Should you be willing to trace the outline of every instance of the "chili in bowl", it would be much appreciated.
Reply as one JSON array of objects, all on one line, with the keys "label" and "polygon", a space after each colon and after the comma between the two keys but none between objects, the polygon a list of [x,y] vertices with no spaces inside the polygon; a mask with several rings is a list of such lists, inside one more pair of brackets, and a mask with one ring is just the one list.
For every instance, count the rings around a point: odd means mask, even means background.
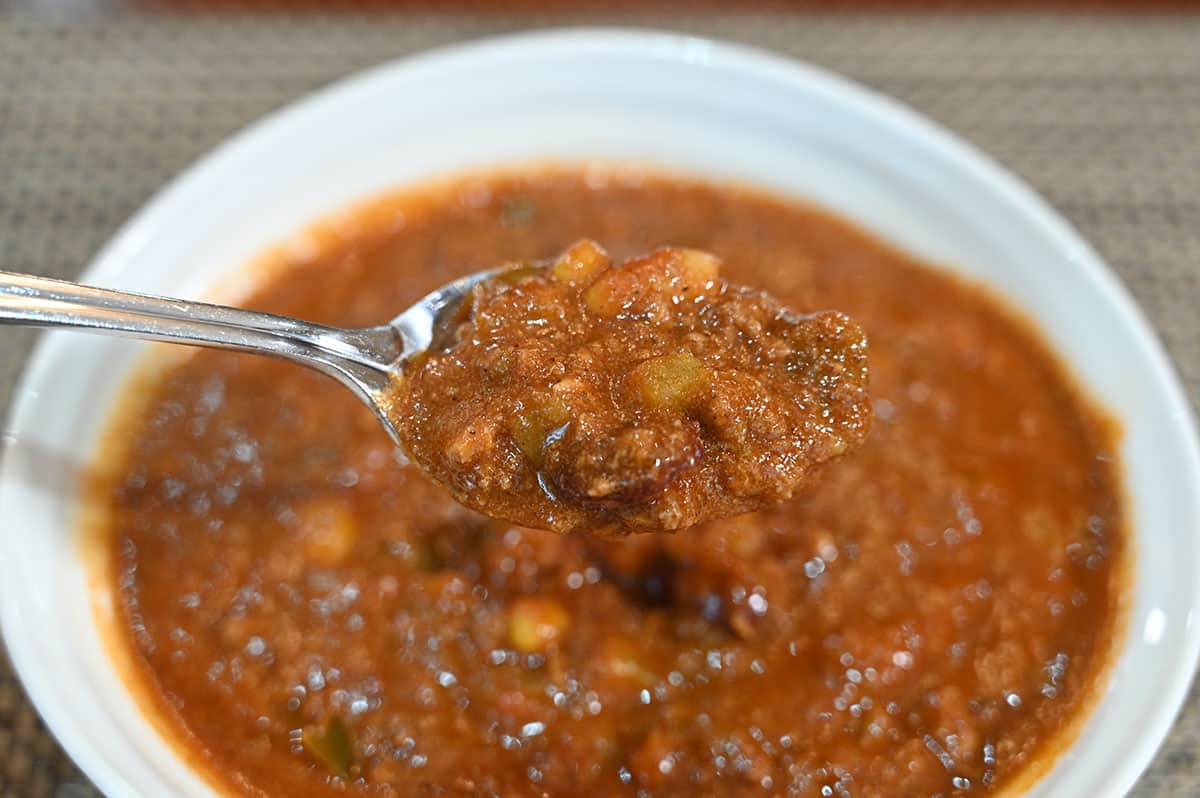
[{"label": "chili in bowl", "polygon": [[[667,35],[579,31],[511,39],[399,63],[321,95],[237,138],[156,199],[87,273],[96,282],[156,293],[237,295],[246,305],[342,326],[371,325],[452,278],[498,262],[549,259],[580,239],[595,239],[619,262],[662,247],[714,253],[727,280],[766,292],[800,314],[846,313],[869,337],[870,430],[787,500],[683,529],[610,538],[533,529],[473,512],[403,462],[376,421],[331,381],[280,363],[209,351],[170,360],[156,353],[129,383],[138,346],[52,337],[39,351],[16,398],[0,490],[8,524],[0,535],[4,633],[17,668],[52,729],[100,787],[113,794],[822,795],[1118,794],[1130,785],[1165,733],[1195,664],[1196,636],[1181,620],[1196,606],[1196,441],[1180,390],[1148,328],[1101,262],[1043,203],[972,150],[900,108],[816,70],[739,49]],[[773,427],[769,413],[723,415],[718,400],[692,407],[693,362],[632,356],[612,399],[620,407],[680,393],[699,436],[741,422],[727,442],[756,441]],[[74,463],[89,445],[102,453],[64,492],[45,489],[46,457]],[[447,95],[476,121],[471,134],[430,112]],[[218,288],[220,267],[242,267],[242,289]],[[522,426],[516,414],[500,430],[520,450]],[[500,85],[512,100],[501,113],[489,99]],[[87,509],[82,547],[73,511]]]}]

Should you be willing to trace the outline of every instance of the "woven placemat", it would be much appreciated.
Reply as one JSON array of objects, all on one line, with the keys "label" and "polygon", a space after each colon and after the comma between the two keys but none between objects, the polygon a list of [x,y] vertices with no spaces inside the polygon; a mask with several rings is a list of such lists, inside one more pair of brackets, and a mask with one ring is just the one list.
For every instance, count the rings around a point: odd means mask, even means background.
[{"label": "woven placemat", "polygon": [[[757,44],[816,62],[896,96],[956,130],[1028,180],[1073,221],[1119,272],[1163,337],[1194,400],[1200,390],[1200,16],[1101,17],[924,15],[920,16],[761,14],[579,19],[484,15],[328,17],[151,17],[94,6],[68,20],[50,20],[10,6],[0,21],[0,268],[73,278],[90,256],[147,197],[189,162],[259,115],[354,70],[434,45],[515,29],[584,21],[670,27]],[[78,798],[95,794],[40,723],[0,654],[0,797]],[[1137,796],[1200,796],[1200,694],[1195,694],[1158,759],[1133,793]],[[33,336],[6,328],[0,341],[0,404],[6,403]]]}]

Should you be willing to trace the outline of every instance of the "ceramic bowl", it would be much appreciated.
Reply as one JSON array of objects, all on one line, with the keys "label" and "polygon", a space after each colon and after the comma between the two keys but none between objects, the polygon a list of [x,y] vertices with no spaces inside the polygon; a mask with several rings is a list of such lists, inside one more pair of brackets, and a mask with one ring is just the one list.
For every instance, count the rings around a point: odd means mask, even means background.
[{"label": "ceramic bowl", "polygon": [[[814,67],[753,50],[681,35],[607,30],[577,30],[516,36],[454,47],[381,66],[318,93],[254,125],[187,170],[140,211],[86,268],[86,282],[147,292],[235,300],[247,284],[238,271],[258,253],[329,213],[379,191],[450,172],[535,160],[637,162],[680,173],[744,182],[825,205],[918,255],[982,281],[1028,313],[1085,386],[1124,426],[1121,448],[1135,552],[1129,622],[1105,691],[1073,742],[1028,793],[1034,796],[1117,796],[1127,792],[1163,740],[1186,694],[1200,647],[1200,460],[1189,405],[1156,336],[1109,268],[1069,225],[1029,188],[953,135],[891,100]],[[124,684],[98,629],[89,572],[78,542],[79,478],[124,382],[145,347],[128,341],[57,332],[42,339],[13,397],[0,480],[0,617],[12,661],[38,709],[65,749],[104,792],[114,796],[208,795],[212,789],[155,730]]]}]

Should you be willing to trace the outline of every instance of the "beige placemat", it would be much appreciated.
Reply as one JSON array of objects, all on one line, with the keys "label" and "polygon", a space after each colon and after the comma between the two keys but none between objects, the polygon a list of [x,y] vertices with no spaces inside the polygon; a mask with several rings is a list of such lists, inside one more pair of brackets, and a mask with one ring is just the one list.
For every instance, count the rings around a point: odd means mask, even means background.
[{"label": "beige placemat", "polygon": [[[1200,390],[1200,15],[1080,18],[1047,16],[709,15],[594,20],[676,28],[758,44],[822,64],[904,100],[964,135],[1031,182],[1075,223],[1120,273],[1162,335],[1194,399]],[[505,31],[575,20],[500,16],[152,18],[94,6],[70,19],[49,20],[12,5],[0,18],[0,268],[72,277],[115,228],[171,176],[239,127],[318,86],[366,66],[435,45]],[[0,797],[82,798],[93,791],[41,725],[0,655]],[[1200,694],[1194,695],[1167,744],[1134,796],[1200,796]],[[0,334],[0,404],[6,403],[33,336],[7,327]]]}]

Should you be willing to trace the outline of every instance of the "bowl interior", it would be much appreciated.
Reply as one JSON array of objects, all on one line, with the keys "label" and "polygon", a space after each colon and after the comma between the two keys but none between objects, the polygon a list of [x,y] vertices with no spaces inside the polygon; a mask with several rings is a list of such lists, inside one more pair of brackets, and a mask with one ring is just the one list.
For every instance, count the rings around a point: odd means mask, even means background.
[{"label": "bowl interior", "polygon": [[[459,47],[377,68],[268,118],[195,165],[147,206],[90,265],[84,280],[137,291],[234,299],[246,286],[236,271],[262,249],[288,238],[309,222],[374,192],[448,172],[537,160],[638,162],[684,173],[755,184],[837,210],[904,248],[988,283],[1034,318],[1086,387],[1120,419],[1136,559],[1129,632],[1110,685],[1079,737],[1030,795],[1120,796],[1131,786],[1165,735],[1188,687],[1200,640],[1190,614],[1200,603],[1196,437],[1186,400],[1156,339],[1124,291],[1088,246],[1035,195],[970,148],[894,103],[826,73],[760,53],[683,36],[612,31],[574,31],[524,36]],[[157,734],[126,691],[96,629],[87,574],[76,541],[78,480],[119,391],[144,345],[56,332],[45,337],[15,395],[0,483],[0,619],[16,668],[51,728],[90,777],[108,794],[205,795],[210,791]]]}]

